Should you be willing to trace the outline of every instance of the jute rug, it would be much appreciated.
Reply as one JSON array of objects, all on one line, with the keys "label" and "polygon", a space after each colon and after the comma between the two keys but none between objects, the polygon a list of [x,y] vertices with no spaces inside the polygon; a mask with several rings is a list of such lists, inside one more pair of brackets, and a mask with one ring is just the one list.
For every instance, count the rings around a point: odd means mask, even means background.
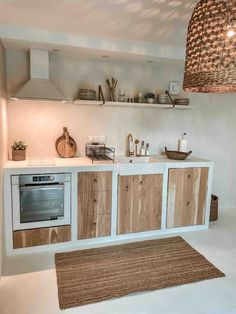
[{"label": "jute rug", "polygon": [[120,297],[132,293],[142,291],[152,290],[195,282],[224,276],[224,274],[216,268],[179,236],[170,238],[134,243],[116,246],[56,254],[55,258],[58,288],[59,303],[61,309],[97,302],[116,297]]}]

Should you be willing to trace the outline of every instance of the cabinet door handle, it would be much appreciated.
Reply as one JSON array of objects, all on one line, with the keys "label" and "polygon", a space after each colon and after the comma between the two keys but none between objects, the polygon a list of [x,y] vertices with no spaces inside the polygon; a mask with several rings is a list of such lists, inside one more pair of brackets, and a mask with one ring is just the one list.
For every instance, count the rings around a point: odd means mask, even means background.
[{"label": "cabinet door handle", "polygon": [[139,181],[141,182],[138,184],[143,185],[143,181]]},{"label": "cabinet door handle", "polygon": [[94,221],[93,226],[96,226],[96,222],[95,223]]},{"label": "cabinet door handle", "polygon": [[94,179],[94,183],[97,183],[97,179]]},{"label": "cabinet door handle", "polygon": [[126,188],[126,192],[128,192],[129,188],[127,184]]},{"label": "cabinet door handle", "polygon": [[98,203],[97,202],[96,198],[95,200],[94,198],[94,204]]},{"label": "cabinet door handle", "polygon": [[189,173],[188,178],[191,178],[191,175]]},{"label": "cabinet door handle", "polygon": [[186,205],[189,206],[190,205],[190,201],[188,201]]}]

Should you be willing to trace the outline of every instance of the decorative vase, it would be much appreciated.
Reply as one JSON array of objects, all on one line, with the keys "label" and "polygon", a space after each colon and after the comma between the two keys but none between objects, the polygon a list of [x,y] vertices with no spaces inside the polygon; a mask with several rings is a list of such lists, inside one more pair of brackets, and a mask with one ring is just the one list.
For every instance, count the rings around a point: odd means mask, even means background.
[{"label": "decorative vase", "polygon": [[12,160],[15,161],[21,161],[26,159],[26,150],[16,150],[12,149]]}]

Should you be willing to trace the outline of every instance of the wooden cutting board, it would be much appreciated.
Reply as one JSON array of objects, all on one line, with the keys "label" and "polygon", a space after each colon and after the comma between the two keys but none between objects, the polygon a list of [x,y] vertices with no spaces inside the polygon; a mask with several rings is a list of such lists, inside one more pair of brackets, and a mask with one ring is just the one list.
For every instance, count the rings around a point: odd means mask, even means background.
[{"label": "wooden cutting board", "polygon": [[65,127],[64,126],[62,136],[60,136],[57,140],[55,144],[56,150],[59,156],[63,158],[70,158],[74,157],[77,151],[77,147],[75,142],[73,138],[71,137],[70,136],[67,128]]}]

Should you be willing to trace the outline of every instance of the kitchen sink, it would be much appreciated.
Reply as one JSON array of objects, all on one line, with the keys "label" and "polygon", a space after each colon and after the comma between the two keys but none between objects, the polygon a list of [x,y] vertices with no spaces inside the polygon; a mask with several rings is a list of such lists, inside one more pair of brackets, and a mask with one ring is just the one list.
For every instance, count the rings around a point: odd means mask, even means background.
[{"label": "kitchen sink", "polygon": [[132,157],[117,157],[115,158],[115,162],[119,164],[129,164],[150,163],[157,162],[158,160],[154,158],[147,156],[138,157],[134,157],[130,156]]}]

